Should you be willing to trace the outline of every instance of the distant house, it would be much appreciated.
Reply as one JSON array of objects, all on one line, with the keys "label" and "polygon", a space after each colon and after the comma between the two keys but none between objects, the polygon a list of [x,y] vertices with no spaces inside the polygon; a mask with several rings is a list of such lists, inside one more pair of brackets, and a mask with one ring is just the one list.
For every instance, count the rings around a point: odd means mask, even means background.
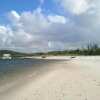
[{"label": "distant house", "polygon": [[11,54],[3,54],[2,59],[12,59]]}]

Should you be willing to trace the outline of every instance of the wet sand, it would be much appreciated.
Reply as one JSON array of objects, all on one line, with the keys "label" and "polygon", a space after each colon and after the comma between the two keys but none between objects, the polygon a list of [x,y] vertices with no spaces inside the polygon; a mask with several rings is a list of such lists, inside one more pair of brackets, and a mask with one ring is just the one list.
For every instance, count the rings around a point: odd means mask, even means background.
[{"label": "wet sand", "polygon": [[[100,57],[95,57],[91,56],[93,57],[78,57],[71,59],[69,58],[71,57],[52,57],[41,60],[43,61],[42,63],[38,63],[35,65],[33,66],[35,67],[20,73],[13,76],[15,78],[9,79],[8,77],[8,81],[7,79],[6,84],[2,84],[0,87],[0,100],[100,100]],[[49,59],[49,63],[48,61]]]}]

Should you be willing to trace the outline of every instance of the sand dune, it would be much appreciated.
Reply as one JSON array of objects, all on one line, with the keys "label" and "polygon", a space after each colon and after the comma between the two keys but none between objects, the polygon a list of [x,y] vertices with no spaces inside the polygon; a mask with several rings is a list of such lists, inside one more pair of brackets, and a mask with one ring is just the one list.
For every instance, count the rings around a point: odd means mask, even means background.
[{"label": "sand dune", "polygon": [[[13,82],[9,82],[5,85],[1,87],[0,88],[0,100],[100,100],[100,61],[100,57],[79,57],[72,59],[64,57],[52,57],[57,59],[60,58],[64,60],[58,60],[52,63],[47,63],[42,66],[44,67],[38,67],[38,69],[36,69],[36,72],[31,70],[27,73],[24,73],[24,75],[21,75],[20,78],[21,79],[17,78]],[[37,66],[41,66],[43,65],[39,65]]]}]

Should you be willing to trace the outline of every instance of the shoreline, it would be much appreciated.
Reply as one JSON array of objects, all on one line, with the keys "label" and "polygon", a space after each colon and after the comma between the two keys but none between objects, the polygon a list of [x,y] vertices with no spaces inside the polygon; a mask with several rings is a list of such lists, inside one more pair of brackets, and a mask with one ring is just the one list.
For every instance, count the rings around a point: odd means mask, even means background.
[{"label": "shoreline", "polygon": [[[100,100],[100,72],[99,74],[100,67],[99,69],[100,61],[100,57],[77,57],[73,59],[69,60],[65,59],[66,60],[56,60],[60,58],[61,57],[57,58],[54,62],[53,56],[52,61],[50,57],[49,61],[45,59],[41,60],[44,61],[41,63],[41,62],[36,64],[36,69],[30,69],[28,73],[27,70],[26,71],[27,73],[21,73],[22,75],[19,80],[13,81],[13,83],[3,87],[0,87],[0,99],[3,100],[59,100],[57,99],[64,100]],[[42,64],[43,62],[43,65],[40,64]]]},{"label": "shoreline", "polygon": [[[54,60],[50,59],[41,59],[37,58],[39,59],[28,59],[28,61],[30,61],[30,63],[28,62],[28,65],[26,62],[27,66],[25,68],[23,65],[24,64],[22,61],[21,65],[20,64],[20,63],[16,66],[14,67],[18,67],[17,69],[15,68],[16,69],[11,69],[7,72],[0,75],[0,93],[1,93],[3,89],[5,90],[8,86],[8,88],[11,87],[17,83],[22,80],[26,80],[27,78],[31,79],[31,77],[35,80],[37,78],[43,74],[44,74],[53,69],[53,67],[46,67],[52,65],[56,63],[60,63],[58,62],[62,60],[57,59],[59,60],[56,60],[52,59]],[[20,67],[22,65],[23,67],[19,68],[18,66],[19,65]],[[9,60],[5,60],[5,62],[7,61]],[[27,61],[27,60],[26,58],[25,61]],[[38,62],[33,61],[35,60]],[[22,59],[20,60],[24,61]],[[31,62],[31,65],[30,64]],[[44,72],[45,71],[47,72]]]}]

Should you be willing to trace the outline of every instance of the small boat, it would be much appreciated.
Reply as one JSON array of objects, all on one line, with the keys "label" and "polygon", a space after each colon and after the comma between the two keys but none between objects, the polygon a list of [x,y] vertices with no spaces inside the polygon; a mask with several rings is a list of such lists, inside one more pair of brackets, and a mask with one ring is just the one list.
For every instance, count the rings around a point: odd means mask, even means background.
[{"label": "small boat", "polygon": [[3,54],[2,59],[12,59],[11,54]]},{"label": "small boat", "polygon": [[77,58],[74,56],[70,57],[73,58]]},{"label": "small boat", "polygon": [[44,55],[42,55],[41,58],[46,58],[46,56]]}]

